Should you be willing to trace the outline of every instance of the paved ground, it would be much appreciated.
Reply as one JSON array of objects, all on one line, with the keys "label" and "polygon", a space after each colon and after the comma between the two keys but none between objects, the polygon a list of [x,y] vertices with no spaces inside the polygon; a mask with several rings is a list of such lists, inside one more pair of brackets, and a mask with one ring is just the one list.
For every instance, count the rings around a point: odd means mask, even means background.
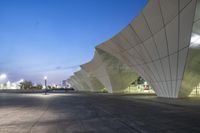
[{"label": "paved ground", "polygon": [[4,94],[0,93],[0,133],[139,133],[196,133],[200,133],[200,100],[198,99],[168,100],[154,97],[154,96],[145,97],[141,96],[123,95],[113,95],[91,94],[52,94],[48,95],[38,94]]}]

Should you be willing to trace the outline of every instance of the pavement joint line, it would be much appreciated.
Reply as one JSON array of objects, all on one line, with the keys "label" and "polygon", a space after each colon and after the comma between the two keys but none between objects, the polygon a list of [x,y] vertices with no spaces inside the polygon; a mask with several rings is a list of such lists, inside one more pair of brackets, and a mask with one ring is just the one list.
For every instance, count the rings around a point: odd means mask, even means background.
[{"label": "pavement joint line", "polygon": [[47,111],[49,106],[49,102],[48,102],[45,109],[41,114],[37,120],[33,123],[27,132],[27,133],[31,133],[33,128],[34,128],[35,124],[36,126],[37,124],[41,119]]},{"label": "pavement joint line", "polygon": [[[142,103],[147,104],[147,102],[151,104],[155,104],[153,105],[157,104],[164,105],[168,105],[168,107],[165,108],[169,109],[169,106],[174,108],[184,109],[184,112],[189,111],[194,111],[194,110],[189,108],[189,106],[194,106],[192,105],[183,105],[173,102],[168,103],[164,101],[151,100],[147,99],[138,98],[134,98],[130,99],[126,98],[123,100],[133,101],[134,99],[134,102],[139,102],[137,103],[141,102],[139,103],[144,102]],[[196,112],[194,113],[200,114],[200,112]]]},{"label": "pavement joint line", "polygon": [[101,107],[97,106],[99,107],[96,106],[96,108],[98,108],[104,112],[108,114],[112,117],[114,118],[127,127],[133,131],[135,131],[139,133],[146,133],[144,132],[143,131],[143,130],[135,126],[134,127],[130,125],[121,119],[117,118],[117,116],[116,116],[110,112],[108,111],[107,111]]},{"label": "pavement joint line", "polygon": [[[171,132],[177,132],[186,133],[190,132],[195,133],[200,133],[199,115],[200,103],[199,105],[200,99],[195,101],[193,100],[187,99],[181,102],[181,107],[171,106],[170,102],[164,105],[162,101],[149,97],[132,97],[104,95],[92,95],[82,94],[78,96],[75,93],[75,96],[56,96],[56,97],[49,95],[48,97],[35,95],[31,96],[29,95],[25,97],[20,95],[14,95],[11,97],[7,96],[1,100],[2,105],[7,105],[4,109],[0,110],[1,115],[12,110],[19,109],[19,107],[24,107],[20,110],[15,112],[9,117],[2,117],[0,125],[7,124],[6,126],[0,126],[0,133],[14,132],[19,133],[25,132],[32,127],[31,133],[39,132],[44,133],[80,132],[88,133],[89,132],[103,132],[115,133],[117,132],[122,133],[124,132],[149,133],[162,132],[160,133]],[[188,105],[194,101],[195,102],[194,106],[184,106],[184,102],[189,102]],[[41,116],[41,119],[37,119]],[[177,103],[179,104],[179,99]]]}]

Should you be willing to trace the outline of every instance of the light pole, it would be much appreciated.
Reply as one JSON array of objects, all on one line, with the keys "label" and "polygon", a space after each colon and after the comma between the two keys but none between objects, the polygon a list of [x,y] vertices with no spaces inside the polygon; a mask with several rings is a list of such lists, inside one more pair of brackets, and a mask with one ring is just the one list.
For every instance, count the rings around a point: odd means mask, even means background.
[{"label": "light pole", "polygon": [[47,93],[47,76],[44,76],[45,88],[45,96]]},{"label": "light pole", "polygon": [[[8,77],[7,76],[6,74],[0,74],[0,80],[4,80]],[[3,83],[2,85],[1,83],[1,89],[5,88],[4,87]]]}]

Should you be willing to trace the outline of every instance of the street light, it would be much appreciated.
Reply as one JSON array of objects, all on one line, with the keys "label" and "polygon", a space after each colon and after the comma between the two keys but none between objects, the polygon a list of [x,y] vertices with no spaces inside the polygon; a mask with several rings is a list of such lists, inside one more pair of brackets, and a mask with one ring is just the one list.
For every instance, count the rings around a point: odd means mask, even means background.
[{"label": "street light", "polygon": [[[0,80],[4,81],[7,77],[7,75],[5,74],[0,74]],[[0,88],[3,89],[4,87],[3,83],[2,85],[1,83]]]},{"label": "street light", "polygon": [[6,79],[7,77],[7,75],[5,74],[1,74],[0,77],[0,79]]},{"label": "street light", "polygon": [[47,93],[47,76],[44,76],[45,86],[45,96]]}]

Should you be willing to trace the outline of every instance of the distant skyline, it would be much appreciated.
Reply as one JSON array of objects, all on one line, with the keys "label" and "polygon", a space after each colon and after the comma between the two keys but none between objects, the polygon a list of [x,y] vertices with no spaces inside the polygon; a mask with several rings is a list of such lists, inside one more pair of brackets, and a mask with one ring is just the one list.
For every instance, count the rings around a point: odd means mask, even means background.
[{"label": "distant skyline", "polygon": [[148,0],[0,0],[0,47],[0,73],[7,73],[7,80],[16,81],[21,79],[30,80],[36,83],[43,83],[43,77],[48,75],[48,81],[50,84],[59,83],[63,80],[67,79],[73,72],[78,70],[80,65],[90,61],[92,59],[94,52],[94,47],[99,44],[107,40],[124,28],[134,17],[138,15],[145,5]]}]

